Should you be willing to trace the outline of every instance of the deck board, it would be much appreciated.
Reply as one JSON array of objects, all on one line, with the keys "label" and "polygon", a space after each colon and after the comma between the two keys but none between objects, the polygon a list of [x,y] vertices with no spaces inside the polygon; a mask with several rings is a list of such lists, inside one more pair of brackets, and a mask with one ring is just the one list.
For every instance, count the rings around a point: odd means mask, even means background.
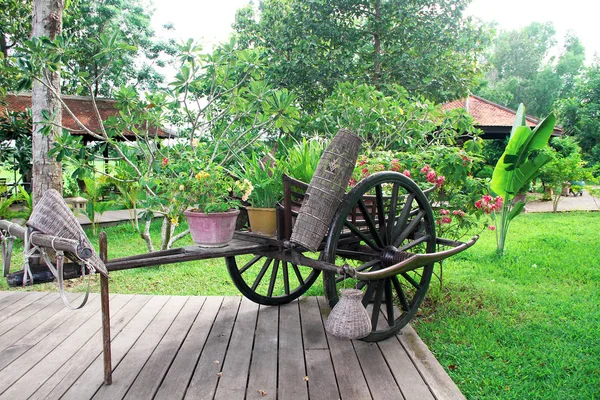
[{"label": "deck board", "polygon": [[[465,399],[409,325],[400,334],[378,343],[369,343],[332,337],[323,328],[329,311],[325,298],[309,297],[278,307],[259,306],[241,297],[208,297],[111,295],[111,317],[113,385],[103,385],[101,318],[98,295],[92,295],[89,304],[77,312],[65,309],[56,293],[0,292],[0,316],[3,329],[0,334],[0,399],[212,399],[242,400],[389,399],[426,400]],[[74,300],[81,295],[69,294],[70,299]]]}]

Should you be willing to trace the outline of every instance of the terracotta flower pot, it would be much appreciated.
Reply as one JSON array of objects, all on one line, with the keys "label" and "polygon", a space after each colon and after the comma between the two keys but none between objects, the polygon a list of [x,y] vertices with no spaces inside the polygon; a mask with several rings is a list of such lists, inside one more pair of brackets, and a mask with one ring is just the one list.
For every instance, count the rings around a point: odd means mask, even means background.
[{"label": "terracotta flower pot", "polygon": [[274,236],[277,230],[276,209],[274,208],[263,208],[247,207],[250,226],[252,232],[266,236]]},{"label": "terracotta flower pot", "polygon": [[193,241],[197,244],[204,247],[222,247],[232,240],[235,229],[236,219],[240,212],[238,209],[226,212],[214,213],[208,213],[192,211],[185,211],[184,214],[187,219]]}]

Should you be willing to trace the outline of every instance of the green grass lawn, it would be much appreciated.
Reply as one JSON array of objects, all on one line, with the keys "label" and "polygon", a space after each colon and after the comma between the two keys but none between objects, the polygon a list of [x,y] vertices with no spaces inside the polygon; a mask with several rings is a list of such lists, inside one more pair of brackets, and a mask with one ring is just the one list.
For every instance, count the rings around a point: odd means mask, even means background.
[{"label": "green grass lawn", "polygon": [[[419,334],[468,399],[600,399],[600,213],[580,213],[539,214],[520,215],[511,225],[505,257],[496,256],[494,234],[486,229],[477,245],[444,263],[442,290],[438,280],[432,280],[429,296],[413,324]],[[218,259],[115,272],[111,274],[111,293],[177,294],[182,295],[240,295],[229,279],[223,260]],[[144,241],[134,234],[130,224],[107,228],[109,240],[109,259],[145,251]],[[86,290],[81,281],[72,281],[70,290],[79,291]],[[308,291],[310,295],[322,295],[321,281]],[[24,290],[56,290],[52,283]],[[152,232],[157,244],[160,227],[158,221],[153,224]],[[0,290],[9,290],[4,280],[0,280]],[[18,269],[21,260],[16,256],[13,269]],[[176,245],[186,245],[192,243],[188,238]],[[98,291],[97,279],[93,278],[94,290]],[[97,244],[97,238],[90,235],[92,242]]]},{"label": "green grass lawn", "polygon": [[428,303],[422,310],[422,315],[412,324],[468,399],[592,399],[600,397],[600,213],[570,213],[552,214],[541,213],[519,216],[511,226],[505,257],[495,256],[495,241],[492,232],[485,234],[474,248],[444,263],[444,285],[442,291],[432,286]]}]

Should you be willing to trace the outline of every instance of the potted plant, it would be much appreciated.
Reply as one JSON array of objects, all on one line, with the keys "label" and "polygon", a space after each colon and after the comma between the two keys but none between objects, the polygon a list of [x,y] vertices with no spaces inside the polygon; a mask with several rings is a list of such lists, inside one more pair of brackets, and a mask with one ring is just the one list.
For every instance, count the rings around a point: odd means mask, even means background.
[{"label": "potted plant", "polygon": [[190,206],[183,213],[187,219],[193,241],[197,244],[206,247],[220,247],[226,245],[233,237],[237,217],[240,212],[241,200],[247,200],[252,188],[249,182],[245,180],[237,181],[220,166],[210,164],[201,170],[193,170],[179,173],[170,184],[173,194],[172,202]]},{"label": "potted plant", "polygon": [[250,226],[252,232],[267,236],[274,236],[277,230],[276,205],[283,197],[283,169],[277,166],[274,159],[268,154],[263,160],[257,154],[253,153],[250,157],[246,157],[235,171],[239,178],[249,182],[252,186],[252,190],[248,197],[248,202],[252,205],[247,207]]}]

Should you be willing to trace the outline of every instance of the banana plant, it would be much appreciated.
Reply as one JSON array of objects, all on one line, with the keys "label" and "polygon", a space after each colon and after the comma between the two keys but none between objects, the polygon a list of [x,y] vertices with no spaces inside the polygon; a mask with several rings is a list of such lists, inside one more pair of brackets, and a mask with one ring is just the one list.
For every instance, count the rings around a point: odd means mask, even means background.
[{"label": "banana plant", "polygon": [[490,189],[494,195],[501,196],[504,200],[502,208],[499,214],[500,220],[496,231],[497,239],[497,249],[500,254],[504,253],[504,248],[510,222],[521,213],[525,205],[524,201],[513,202],[516,195],[538,175],[541,168],[551,160],[550,156],[540,151],[547,146],[555,126],[555,116],[551,113],[545,118],[532,130],[526,124],[525,107],[520,103],[508,143],[494,170],[490,185]]}]

